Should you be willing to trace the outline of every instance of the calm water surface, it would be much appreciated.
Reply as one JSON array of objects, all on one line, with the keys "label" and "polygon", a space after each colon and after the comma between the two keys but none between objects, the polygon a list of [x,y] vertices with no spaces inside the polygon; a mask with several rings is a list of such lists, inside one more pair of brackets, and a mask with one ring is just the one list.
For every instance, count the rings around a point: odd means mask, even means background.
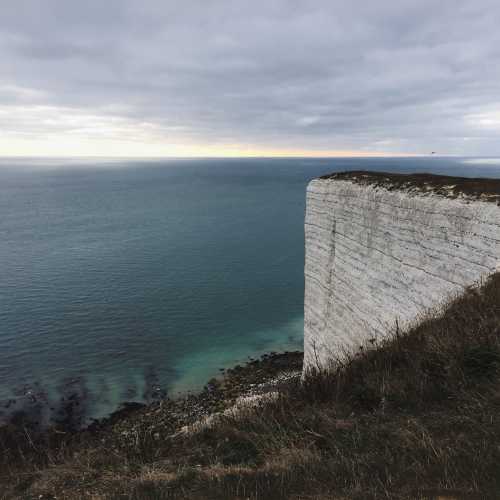
[{"label": "calm water surface", "polygon": [[313,177],[341,169],[366,169],[407,172],[418,171],[500,177],[500,159],[407,158],[403,159],[375,159],[129,160],[0,160],[0,421],[18,407],[36,408],[46,416],[59,399],[77,393],[86,402],[82,407],[87,418],[106,415],[123,401],[145,401],[164,391],[173,392],[198,389],[220,369],[271,350],[301,349],[303,322],[303,225],[306,183]]}]

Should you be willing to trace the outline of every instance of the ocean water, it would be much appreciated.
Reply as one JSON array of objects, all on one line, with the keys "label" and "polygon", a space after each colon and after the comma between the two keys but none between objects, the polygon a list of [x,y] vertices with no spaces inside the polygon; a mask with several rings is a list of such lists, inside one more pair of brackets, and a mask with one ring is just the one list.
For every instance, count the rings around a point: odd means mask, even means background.
[{"label": "ocean water", "polygon": [[302,349],[305,187],[315,176],[346,169],[364,169],[409,172],[424,171],[457,175],[500,177],[500,160],[489,158],[429,158],[355,159],[98,160],[0,159],[0,422],[19,409],[31,410],[41,419],[55,418],[61,401],[79,400],[79,411],[85,420],[106,415],[125,401],[148,401],[164,394],[197,390],[221,369],[271,351]]}]

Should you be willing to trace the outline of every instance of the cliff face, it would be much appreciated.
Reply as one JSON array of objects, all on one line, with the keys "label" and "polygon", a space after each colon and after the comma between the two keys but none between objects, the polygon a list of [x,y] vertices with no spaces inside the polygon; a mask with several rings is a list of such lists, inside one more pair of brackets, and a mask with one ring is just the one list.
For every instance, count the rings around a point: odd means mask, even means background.
[{"label": "cliff face", "polygon": [[[305,299],[304,368],[326,364],[331,359],[356,350],[369,339],[386,335],[395,330],[397,324],[402,329],[415,321],[424,313],[498,269],[500,258],[500,209],[497,204],[499,181],[491,181],[492,192],[460,190],[460,180],[450,178],[427,176],[427,180],[401,176],[359,173],[340,174],[314,180],[308,185],[305,227],[306,252],[305,271]],[[464,186],[471,183],[462,178]]]}]

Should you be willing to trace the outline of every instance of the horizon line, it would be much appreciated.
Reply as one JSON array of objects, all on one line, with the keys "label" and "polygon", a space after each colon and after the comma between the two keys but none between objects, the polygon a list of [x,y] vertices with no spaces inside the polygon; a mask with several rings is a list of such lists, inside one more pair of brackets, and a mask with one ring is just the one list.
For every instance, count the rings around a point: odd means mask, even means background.
[{"label": "horizon line", "polygon": [[492,157],[496,155],[465,155],[449,153],[440,154],[420,153],[403,153],[385,154],[370,153],[366,154],[363,153],[359,154],[304,155],[289,155],[285,154],[281,155],[220,155],[143,155],[66,155],[24,155],[20,154],[8,155],[4,155],[0,154],[0,159],[145,159],[158,160],[205,159],[308,159],[332,159],[365,158],[399,158],[422,157],[469,157],[473,158]]}]

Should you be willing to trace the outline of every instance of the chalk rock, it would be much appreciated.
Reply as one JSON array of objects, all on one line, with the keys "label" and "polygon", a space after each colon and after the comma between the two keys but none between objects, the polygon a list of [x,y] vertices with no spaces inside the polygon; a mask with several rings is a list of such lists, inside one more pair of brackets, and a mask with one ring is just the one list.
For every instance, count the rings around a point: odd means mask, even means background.
[{"label": "chalk rock", "polygon": [[478,189],[471,193],[466,188],[462,194],[454,179],[439,176],[426,182],[417,182],[402,175],[397,182],[370,174],[358,174],[345,173],[311,181],[307,189],[307,204],[305,222],[306,257],[305,262],[305,285],[304,368],[323,366],[347,353],[352,353],[369,340],[388,336],[397,326],[404,330],[431,309],[439,306],[467,287],[476,285],[500,268],[500,213],[496,190],[500,191],[500,181],[492,181],[492,195]]}]

